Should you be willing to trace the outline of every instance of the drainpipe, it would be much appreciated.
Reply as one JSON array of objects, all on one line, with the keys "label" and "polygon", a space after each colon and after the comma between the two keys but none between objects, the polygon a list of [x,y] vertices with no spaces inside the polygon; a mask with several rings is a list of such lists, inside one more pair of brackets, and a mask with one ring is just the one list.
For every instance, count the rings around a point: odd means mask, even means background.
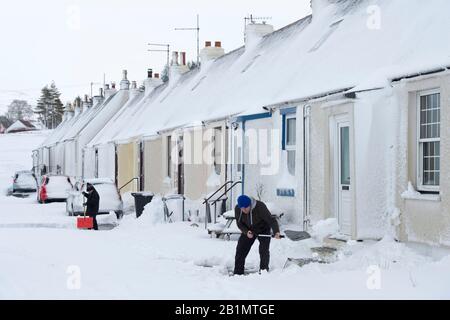
[{"label": "drainpipe", "polygon": [[245,139],[246,123],[244,120],[242,123],[242,145],[241,156],[239,160],[239,161],[243,162],[241,164],[242,184],[242,193],[240,194],[245,194],[245,166],[244,162],[245,156]]},{"label": "drainpipe", "polygon": [[309,190],[309,186],[310,176],[309,178],[310,170],[309,160],[310,152],[310,116],[311,106],[306,104],[303,108],[303,147],[304,167],[304,171],[303,202],[303,230],[308,231],[310,224],[310,211]]}]

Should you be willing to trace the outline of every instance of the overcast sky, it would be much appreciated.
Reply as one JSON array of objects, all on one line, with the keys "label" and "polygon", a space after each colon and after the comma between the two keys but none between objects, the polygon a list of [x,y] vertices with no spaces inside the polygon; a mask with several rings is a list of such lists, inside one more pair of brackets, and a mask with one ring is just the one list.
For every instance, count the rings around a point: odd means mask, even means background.
[{"label": "overcast sky", "polygon": [[148,42],[171,44],[172,50],[188,52],[188,60],[196,60],[196,36],[194,31],[174,31],[175,27],[196,27],[196,14],[200,14],[201,34],[201,49],[206,41],[221,41],[227,53],[243,44],[244,17],[250,14],[272,18],[268,22],[278,29],[301,18],[310,13],[310,0],[228,0],[224,1],[208,0],[58,0],[14,0],[2,5],[0,12],[0,37],[1,41],[0,60],[0,114],[5,110],[5,106],[10,99],[23,97],[30,100],[33,105],[41,87],[54,80],[62,93],[63,102],[73,99],[77,95],[90,94],[90,83],[95,81],[94,94],[97,93],[105,72],[107,82],[120,81],[122,69],[128,69],[130,80],[142,81],[146,76],[146,69],[150,67],[159,73],[167,60],[164,53],[148,53]]}]

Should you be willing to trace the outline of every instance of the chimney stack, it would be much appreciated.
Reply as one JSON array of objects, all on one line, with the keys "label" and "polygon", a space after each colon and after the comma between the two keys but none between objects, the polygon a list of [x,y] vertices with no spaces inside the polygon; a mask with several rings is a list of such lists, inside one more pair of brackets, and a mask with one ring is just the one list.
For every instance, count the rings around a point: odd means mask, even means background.
[{"label": "chimney stack", "polygon": [[186,66],[186,52],[181,52],[181,58],[180,65],[182,66]]},{"label": "chimney stack", "polygon": [[215,42],[215,47],[212,47],[212,42],[210,41],[206,41],[205,44],[205,48],[202,50],[200,55],[202,64],[206,64],[208,62],[218,58],[224,55],[226,51],[222,48],[222,44],[219,40]]},{"label": "chimney stack", "polygon": [[[154,78],[153,75],[153,71],[152,69],[148,69],[148,76],[146,80],[144,80],[145,94],[149,94],[151,92],[157,87],[163,84],[163,83],[159,78],[159,74],[157,73],[154,74]],[[173,66],[170,67],[173,68]]]},{"label": "chimney stack", "polygon": [[105,99],[106,99],[113,95],[116,91],[116,84],[113,82],[112,81],[111,85],[107,84],[105,84],[105,93],[104,91]]},{"label": "chimney stack", "polygon": [[179,57],[179,53],[175,51],[172,54],[172,61],[171,65],[173,66],[177,66],[180,64],[178,63]]},{"label": "chimney stack", "polygon": [[177,81],[181,75],[189,71],[189,69],[186,64],[186,54],[183,52],[181,52],[181,63],[179,63],[180,52],[173,52],[172,57],[173,55],[172,64],[170,68],[170,72],[169,81],[173,83]]},{"label": "chimney stack", "polygon": [[74,115],[75,117],[79,115],[81,112],[81,108],[80,103],[81,99],[77,98],[75,101]]},{"label": "chimney stack", "polygon": [[275,28],[271,25],[264,23],[251,23],[246,26],[245,35],[245,44],[246,48],[256,45],[262,38],[268,34],[273,33],[274,29]]},{"label": "chimney stack", "polygon": [[89,98],[87,94],[84,96],[84,100],[82,104],[83,108],[82,106],[82,113],[85,113],[91,106],[91,100],[90,102]]},{"label": "chimney stack", "polygon": [[120,83],[120,90],[129,90],[130,88],[130,82],[127,78],[127,70],[123,70],[123,77]]},{"label": "chimney stack", "polygon": [[99,94],[98,96],[94,96],[93,99],[93,106],[96,106],[102,103],[104,99],[103,96],[103,88],[100,88],[99,90]]}]

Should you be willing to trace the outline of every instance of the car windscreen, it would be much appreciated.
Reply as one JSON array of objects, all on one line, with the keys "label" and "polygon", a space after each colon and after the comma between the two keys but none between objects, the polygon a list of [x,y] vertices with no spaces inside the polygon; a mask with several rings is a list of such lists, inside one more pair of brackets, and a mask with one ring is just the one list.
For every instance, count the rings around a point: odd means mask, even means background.
[{"label": "car windscreen", "polygon": [[16,177],[15,182],[20,185],[27,185],[34,186],[36,185],[36,181],[33,175],[28,173],[19,173],[21,174],[17,174]]},{"label": "car windscreen", "polygon": [[59,185],[64,187],[65,189],[69,184],[69,186],[71,185],[67,177],[61,176],[54,176],[48,178],[47,184],[52,185]]}]

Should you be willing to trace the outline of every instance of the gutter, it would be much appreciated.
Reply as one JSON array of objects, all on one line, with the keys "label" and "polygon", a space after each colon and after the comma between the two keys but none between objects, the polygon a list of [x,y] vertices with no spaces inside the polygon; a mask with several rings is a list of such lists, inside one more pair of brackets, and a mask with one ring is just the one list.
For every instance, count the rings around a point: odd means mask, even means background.
[{"label": "gutter", "polygon": [[338,94],[345,93],[351,90],[355,87],[348,87],[346,88],[340,89],[333,91],[328,92],[310,96],[302,98],[294,99],[263,106],[263,109],[267,110],[271,110],[281,108],[284,106],[290,106],[307,102],[327,97]]}]

